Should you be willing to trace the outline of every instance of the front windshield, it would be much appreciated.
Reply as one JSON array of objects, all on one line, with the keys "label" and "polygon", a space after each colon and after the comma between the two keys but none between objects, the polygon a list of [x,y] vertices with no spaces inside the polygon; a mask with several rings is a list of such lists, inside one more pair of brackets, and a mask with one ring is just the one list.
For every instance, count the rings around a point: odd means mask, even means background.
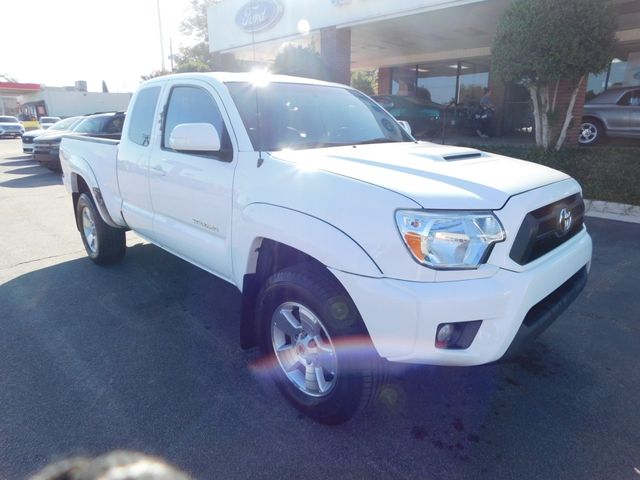
[{"label": "front windshield", "polygon": [[59,121],[51,126],[49,130],[70,130],[77,124],[81,121],[83,117],[72,117]]},{"label": "front windshield", "polygon": [[0,123],[19,123],[18,119],[16,117],[6,116],[0,116]]},{"label": "front windshield", "polygon": [[407,142],[413,140],[385,110],[362,94],[353,90],[332,86],[273,82],[265,86],[257,86],[248,82],[229,82],[227,86],[236,105],[255,150],[273,151],[285,149],[299,149],[372,143]]}]

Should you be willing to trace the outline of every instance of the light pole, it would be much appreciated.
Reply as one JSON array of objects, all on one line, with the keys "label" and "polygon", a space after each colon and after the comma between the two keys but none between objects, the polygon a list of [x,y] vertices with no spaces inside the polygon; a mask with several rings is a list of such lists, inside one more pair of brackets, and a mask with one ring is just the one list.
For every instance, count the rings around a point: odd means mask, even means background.
[{"label": "light pole", "polygon": [[163,40],[162,23],[161,19],[160,4],[160,0],[156,0],[157,5],[158,23],[160,39],[160,44],[161,54],[162,64],[161,62],[162,71],[165,71],[165,58]]}]

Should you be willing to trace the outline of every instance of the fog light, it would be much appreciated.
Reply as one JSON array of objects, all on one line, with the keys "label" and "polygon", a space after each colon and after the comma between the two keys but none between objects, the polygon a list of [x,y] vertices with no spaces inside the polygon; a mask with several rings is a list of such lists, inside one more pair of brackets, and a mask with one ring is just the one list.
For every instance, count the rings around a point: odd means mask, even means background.
[{"label": "fog light", "polygon": [[469,347],[473,341],[483,321],[472,321],[470,322],[464,322],[440,324],[437,328],[435,343],[436,348],[445,349],[465,349]]},{"label": "fog light", "polygon": [[439,327],[436,339],[438,343],[449,343],[452,337],[456,330],[454,324],[444,324]]}]

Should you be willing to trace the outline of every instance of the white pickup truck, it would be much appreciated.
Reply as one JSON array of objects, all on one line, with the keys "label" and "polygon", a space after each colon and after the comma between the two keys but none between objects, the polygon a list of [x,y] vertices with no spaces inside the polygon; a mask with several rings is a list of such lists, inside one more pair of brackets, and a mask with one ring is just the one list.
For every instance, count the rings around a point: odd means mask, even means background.
[{"label": "white pickup truck", "polygon": [[72,195],[78,228],[90,259],[101,266],[116,263],[125,255],[125,233],[129,228],[153,243],[237,286],[242,291],[241,346],[261,348],[265,361],[281,391],[299,409],[322,423],[345,422],[375,395],[384,377],[384,361],[457,366],[479,365],[507,358],[550,324],[576,298],[586,283],[592,252],[592,242],[583,223],[584,207],[579,184],[567,175],[544,166],[469,149],[418,142],[380,106],[356,90],[341,85],[283,76],[217,73],[167,76],[144,82],[132,99],[120,141],[68,136],[63,140],[60,153],[65,186]]}]

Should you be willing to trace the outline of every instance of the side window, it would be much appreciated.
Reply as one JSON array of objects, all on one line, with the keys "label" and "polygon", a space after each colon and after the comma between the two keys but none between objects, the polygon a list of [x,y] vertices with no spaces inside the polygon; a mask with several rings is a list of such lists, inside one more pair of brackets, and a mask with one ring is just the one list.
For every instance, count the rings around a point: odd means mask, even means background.
[{"label": "side window", "polygon": [[169,149],[169,139],[175,126],[185,123],[208,123],[214,126],[221,136],[221,151],[214,154],[215,157],[230,161],[232,157],[232,151],[230,139],[220,112],[214,100],[209,93],[199,87],[183,86],[173,87],[171,92],[164,122],[162,148]]},{"label": "side window", "polygon": [[81,133],[94,134],[99,133],[102,129],[103,121],[104,119],[100,117],[95,117],[93,118],[89,118],[82,122],[75,131],[77,133]]},{"label": "side window", "polygon": [[120,134],[122,131],[124,120],[124,116],[117,116],[109,120],[109,121],[105,127],[105,133],[110,134]]},{"label": "side window", "polygon": [[130,114],[131,116],[128,129],[128,137],[130,141],[142,146],[148,146],[153,125],[154,115],[161,88],[160,86],[143,89],[139,92],[136,98],[136,101]]},{"label": "side window", "polygon": [[640,106],[640,90],[634,90],[628,92],[622,97],[618,103],[618,105],[625,106]]}]

